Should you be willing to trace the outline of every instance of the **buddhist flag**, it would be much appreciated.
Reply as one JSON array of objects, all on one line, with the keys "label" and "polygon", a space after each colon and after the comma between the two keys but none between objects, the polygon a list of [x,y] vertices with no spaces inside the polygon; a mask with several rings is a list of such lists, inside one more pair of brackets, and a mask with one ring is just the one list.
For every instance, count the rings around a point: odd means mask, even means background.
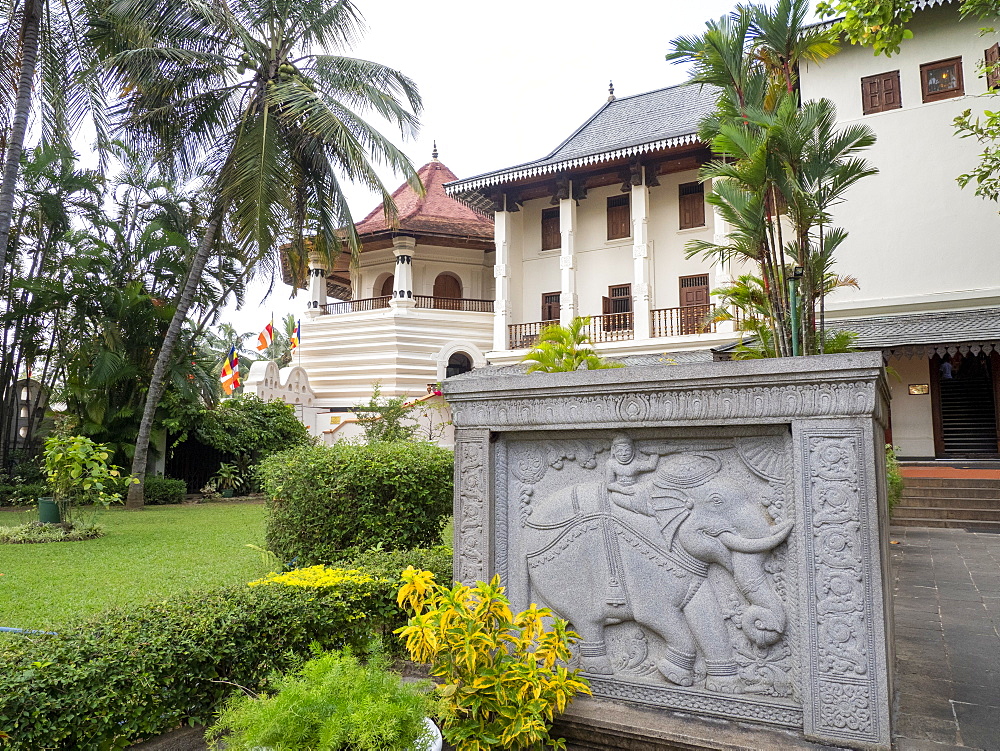
[{"label": "buddhist flag", "polygon": [[273,340],[273,321],[268,323],[262,332],[258,335],[258,344],[256,347],[257,350],[263,352],[267,350],[271,345]]},{"label": "buddhist flag", "polygon": [[239,358],[233,345],[223,365],[220,378],[223,390],[227,395],[231,395],[240,386],[239,365]]},{"label": "buddhist flag", "polygon": [[300,320],[296,322],[296,326],[290,338],[290,347],[292,353],[299,347],[300,343]]}]

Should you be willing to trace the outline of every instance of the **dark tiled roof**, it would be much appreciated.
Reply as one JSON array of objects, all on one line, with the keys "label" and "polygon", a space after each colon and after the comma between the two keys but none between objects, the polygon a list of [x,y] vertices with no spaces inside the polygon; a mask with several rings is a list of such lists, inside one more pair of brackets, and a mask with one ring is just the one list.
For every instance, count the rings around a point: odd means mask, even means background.
[{"label": "dark tiled roof", "polygon": [[451,183],[446,188],[450,195],[465,194],[486,186],[507,183],[518,179],[679,145],[697,142],[698,122],[714,108],[718,95],[717,88],[695,84],[683,84],[641,94],[619,98],[605,104],[575,132],[547,156],[541,159]]},{"label": "dark tiled roof", "polygon": [[[492,241],[494,236],[493,221],[476,212],[447,195],[443,187],[444,183],[456,180],[454,173],[439,161],[433,160],[419,169],[418,174],[425,189],[425,196],[421,197],[405,182],[392,194],[399,216],[399,227],[393,231],[407,231],[415,233],[428,233],[466,238],[470,237]],[[388,231],[382,205],[380,204],[355,226],[363,242],[366,236]]]},{"label": "dark tiled roof", "polygon": [[863,349],[879,349],[903,345],[954,344],[987,340],[1000,340],[1000,307],[967,310],[893,315],[860,318],[827,320],[828,329],[851,331],[859,335],[853,346]]}]

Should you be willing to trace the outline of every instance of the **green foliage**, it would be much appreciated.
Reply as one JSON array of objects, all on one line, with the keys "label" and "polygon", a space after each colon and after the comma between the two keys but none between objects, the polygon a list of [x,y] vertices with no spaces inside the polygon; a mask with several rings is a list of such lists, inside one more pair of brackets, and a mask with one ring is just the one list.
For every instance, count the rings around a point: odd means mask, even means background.
[{"label": "green foliage", "polygon": [[430,570],[438,581],[447,582],[453,581],[453,551],[451,545],[438,545],[428,548],[419,548],[404,550],[369,549],[335,563],[339,567],[361,569],[380,579],[391,580],[395,586],[399,584],[401,572],[411,567],[423,570]]},{"label": "green foliage", "polygon": [[412,441],[418,430],[417,424],[403,424],[403,420],[408,420],[412,405],[407,403],[403,397],[386,398],[381,396],[380,383],[376,381],[372,386],[372,395],[367,403],[357,404],[353,408],[357,416],[357,421],[364,431],[364,442],[369,443],[403,441]]},{"label": "green foliage", "polygon": [[535,748],[543,744],[558,749],[565,749],[565,740],[549,737],[555,712],[563,712],[576,693],[591,693],[585,680],[561,664],[571,658],[570,646],[580,639],[561,618],[554,617],[549,609],[532,606],[514,616],[497,576],[488,584],[480,582],[473,588],[457,583],[453,588],[437,584],[432,573],[409,568],[403,572],[404,585],[399,590],[398,603],[413,614],[407,625],[398,631],[414,661],[431,663],[431,674],[443,681],[436,689],[440,700],[439,711],[445,739],[460,751],[481,751],[491,748]]},{"label": "green foliage", "polygon": [[82,749],[121,748],[138,739],[155,735],[183,723],[205,723],[236,684],[260,692],[270,672],[288,670],[310,653],[310,644],[317,643],[323,648],[364,647],[371,635],[360,624],[369,621],[369,602],[356,600],[336,589],[284,587],[239,587],[187,594],[144,606],[110,611],[94,620],[60,628],[58,634],[8,638],[0,642],[0,729],[11,735],[10,751],[33,751],[43,748]]},{"label": "green foliage", "polygon": [[15,506],[35,504],[40,497],[48,496],[51,492],[48,485],[44,483],[32,483],[28,484],[0,484],[0,506]]},{"label": "green foliage", "polygon": [[199,441],[232,457],[247,456],[257,460],[271,453],[310,443],[310,437],[305,427],[295,416],[294,407],[278,400],[264,402],[255,395],[247,394],[225,400],[215,409],[204,411],[194,434]]},{"label": "green foliage", "polygon": [[145,482],[145,504],[150,505],[178,504],[183,502],[187,491],[185,481],[177,479],[155,476],[148,476]]},{"label": "green foliage", "polygon": [[891,513],[901,499],[904,486],[904,482],[902,477],[898,460],[896,454],[896,447],[891,444],[885,444],[886,460],[886,469],[888,497],[888,508]]},{"label": "green foliage", "polygon": [[231,463],[222,463],[215,475],[209,481],[216,488],[222,490],[233,490],[242,489],[245,482],[244,477],[235,464]]},{"label": "green foliage", "polygon": [[623,367],[622,363],[609,361],[599,356],[593,348],[593,344],[588,329],[591,319],[587,317],[576,317],[565,327],[557,324],[546,327],[540,332],[538,341],[533,349],[522,358],[522,362],[528,364],[527,372],[565,372],[583,369],[588,370],[618,368]]},{"label": "green foliage", "polygon": [[971,171],[956,178],[959,185],[963,188],[971,184],[975,186],[976,195],[995,202],[1000,200],[1000,111],[985,110],[983,118],[973,117],[971,111],[967,109],[954,120],[957,135],[963,138],[973,138],[981,144],[983,149],[979,156],[979,161]]},{"label": "green foliage", "polygon": [[98,525],[85,523],[65,524],[47,524],[39,522],[30,522],[22,525],[12,527],[0,526],[0,543],[7,544],[28,544],[54,542],[66,542],[86,540],[98,538],[104,535],[104,529]]},{"label": "green foliage", "polygon": [[432,706],[423,686],[403,683],[398,676],[388,672],[386,659],[370,658],[365,665],[347,650],[323,655],[305,663],[293,674],[276,680],[273,693],[254,697],[239,694],[229,701],[207,735],[214,740],[224,739],[224,747],[232,751],[252,751],[263,747],[323,751],[382,751],[414,749],[429,733],[423,721]]},{"label": "green foliage", "polygon": [[380,546],[390,549],[404,549],[436,544],[442,519],[451,512],[453,480],[453,452],[428,443],[399,441],[390,443],[356,444],[341,442],[331,446],[305,446],[270,456],[261,463],[258,472],[268,499],[266,546],[285,561],[295,561],[298,566],[330,562],[350,555],[358,550]]},{"label": "green foliage", "polygon": [[51,435],[46,439],[44,453],[46,473],[55,501],[59,504],[61,519],[65,522],[71,521],[71,509],[74,504],[89,503],[107,508],[110,504],[121,500],[119,489],[123,484],[118,467],[106,464],[110,453],[105,446],[94,443],[91,439],[81,436],[67,436]]}]

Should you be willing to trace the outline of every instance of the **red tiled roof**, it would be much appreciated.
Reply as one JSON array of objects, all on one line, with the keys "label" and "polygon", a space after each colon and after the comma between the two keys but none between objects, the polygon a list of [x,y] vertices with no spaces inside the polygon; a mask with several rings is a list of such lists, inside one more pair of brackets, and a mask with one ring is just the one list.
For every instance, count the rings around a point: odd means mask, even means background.
[{"label": "red tiled roof", "polygon": [[[405,181],[392,195],[399,213],[399,231],[480,238],[492,240],[494,236],[494,222],[446,195],[443,184],[457,179],[456,175],[441,162],[434,160],[418,169],[418,175],[426,191],[422,199]],[[356,225],[357,231],[362,238],[388,230],[381,203],[372,212]]]}]

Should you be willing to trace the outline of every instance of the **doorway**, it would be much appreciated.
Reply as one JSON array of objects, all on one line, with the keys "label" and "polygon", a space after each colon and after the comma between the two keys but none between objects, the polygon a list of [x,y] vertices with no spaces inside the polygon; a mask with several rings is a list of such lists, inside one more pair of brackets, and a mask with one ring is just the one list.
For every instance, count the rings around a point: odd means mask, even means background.
[{"label": "doorway", "polygon": [[1000,371],[998,354],[988,355],[984,352],[940,356],[936,354],[929,363],[933,396],[933,411],[935,454],[941,458],[990,458],[1000,456],[1000,446],[998,446],[997,377]]}]

